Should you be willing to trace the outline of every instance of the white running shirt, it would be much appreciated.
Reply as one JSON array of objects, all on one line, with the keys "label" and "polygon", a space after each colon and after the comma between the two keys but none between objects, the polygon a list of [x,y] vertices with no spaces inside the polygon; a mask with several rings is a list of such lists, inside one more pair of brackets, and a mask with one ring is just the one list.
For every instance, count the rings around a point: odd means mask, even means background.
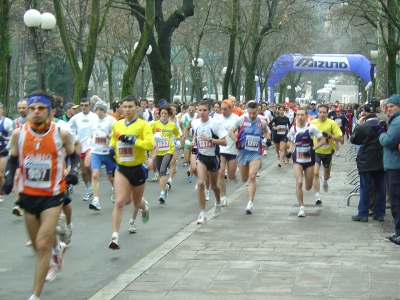
[{"label": "white running shirt", "polygon": [[92,137],[91,152],[95,154],[104,155],[108,155],[109,151],[109,134],[111,134],[112,125],[116,122],[116,119],[108,115],[102,119],[98,118],[100,119],[94,121],[92,127]]},{"label": "white running shirt", "polygon": [[99,119],[96,113],[90,112],[86,115],[81,112],[72,117],[69,121],[68,123],[72,130],[74,130],[78,138],[82,145],[81,153],[84,153],[91,149],[91,145],[90,132],[91,132],[93,123]]},{"label": "white running shirt", "polygon": [[[225,130],[229,133],[230,129],[234,126],[239,118],[237,115],[232,113],[228,118],[224,117],[222,113],[214,118],[214,119],[223,126]],[[220,153],[235,155],[237,155],[238,151],[235,144],[228,134],[226,137],[227,146],[219,146],[220,148]]]},{"label": "white running shirt", "polygon": [[215,149],[215,145],[209,141],[203,140],[200,137],[203,132],[206,136],[211,137],[214,135],[221,139],[229,135],[222,125],[211,118],[207,122],[203,122],[199,119],[193,120],[191,126],[193,131],[196,135],[196,142],[197,148],[199,153],[206,156],[216,156]]}]

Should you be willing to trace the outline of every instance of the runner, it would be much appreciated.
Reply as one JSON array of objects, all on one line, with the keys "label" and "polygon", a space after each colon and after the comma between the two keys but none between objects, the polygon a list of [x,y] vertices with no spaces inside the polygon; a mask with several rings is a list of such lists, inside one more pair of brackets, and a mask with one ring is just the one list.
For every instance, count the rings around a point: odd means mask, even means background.
[{"label": "runner", "polygon": [[112,215],[112,237],[108,247],[111,249],[120,249],[118,234],[122,218],[122,212],[123,208],[132,193],[134,205],[142,210],[142,222],[145,223],[149,221],[149,204],[142,198],[145,188],[145,184],[148,174],[148,170],[143,164],[146,160],[146,151],[151,151],[154,147],[154,137],[150,126],[143,120],[137,117],[137,108],[139,103],[134,96],[126,96],[122,101],[121,105],[125,114],[125,119],[115,122],[112,128],[112,133],[110,141],[109,155],[115,158],[117,164],[114,179],[114,187],[116,200]]},{"label": "runner", "polygon": [[[176,172],[177,167],[176,163],[179,156],[179,152],[181,148],[181,142],[179,137],[174,136],[173,139],[175,148],[173,156],[169,165],[170,170],[169,173],[169,178],[167,182],[169,186],[169,191],[172,187],[172,181],[174,176]],[[176,117],[177,112],[179,107],[175,104],[170,104],[170,109],[171,107],[172,114],[170,117],[170,121],[174,123],[178,129],[180,134],[181,137],[182,135],[183,129],[183,125],[180,119]]]},{"label": "runner", "polygon": [[[342,114],[342,112],[341,108],[336,108],[335,111],[336,115],[333,118],[333,119],[337,124],[341,130],[342,132],[342,136],[344,137],[345,135],[346,127],[348,122],[347,117]],[[340,155],[339,150],[339,142],[343,145],[344,141],[344,138],[340,141],[335,141],[335,146],[336,156],[338,156]]]},{"label": "runner", "polygon": [[220,163],[217,146],[227,146],[226,140],[227,132],[219,123],[209,117],[210,109],[210,103],[207,101],[201,101],[199,105],[199,119],[193,120],[191,125],[194,133],[193,140],[191,146],[192,148],[196,142],[198,153],[196,159],[198,182],[198,188],[197,190],[199,203],[201,211],[198,218],[197,223],[199,225],[205,223],[207,219],[205,213],[205,180],[207,175],[207,171],[209,171],[210,184],[216,199],[215,208],[213,216],[218,217],[220,213],[221,206],[220,195],[220,190],[217,184],[218,178],[218,171],[220,167]]},{"label": "runner", "polygon": [[95,120],[92,125],[92,129],[90,135],[92,139],[92,144],[91,149],[92,155],[91,164],[92,178],[93,199],[89,205],[89,208],[97,211],[101,209],[99,198],[99,191],[100,187],[99,183],[100,171],[102,165],[106,166],[107,177],[111,184],[112,193],[110,201],[115,202],[115,196],[113,186],[113,172],[115,168],[115,162],[110,157],[108,148],[112,125],[116,122],[115,118],[107,115],[107,105],[102,101],[98,101],[93,109],[98,116],[98,120]]},{"label": "runner", "polygon": [[[84,182],[87,188],[87,193],[83,200],[84,201],[91,201],[93,198],[93,194],[91,178],[92,178],[91,165],[91,143],[90,132],[92,129],[92,124],[98,120],[98,117],[95,113],[91,112],[91,106],[88,98],[82,98],[80,101],[80,106],[82,111],[71,118],[68,123],[71,129],[75,131],[80,142],[82,146],[80,156],[80,164],[81,174]],[[99,100],[94,95],[92,98],[97,102]]]},{"label": "runner", "polygon": [[[263,136],[267,138],[266,145],[271,146],[270,133],[266,121],[258,116],[257,102],[249,102],[247,108],[248,116],[241,116],[230,130],[229,134],[231,138],[235,143],[239,151],[237,158],[243,183],[249,180],[249,201],[246,207],[246,213],[251,215],[253,206],[256,189],[256,174],[260,168],[262,157],[262,142]],[[237,137],[235,133],[237,129],[238,131]]]},{"label": "runner", "polygon": [[[7,166],[6,182],[3,188],[6,195],[12,191],[16,169],[20,166],[21,170],[18,188],[21,194],[18,204],[25,210],[25,220],[28,233],[38,256],[35,271],[33,292],[30,300],[38,300],[46,280],[46,274],[50,268],[62,269],[66,247],[64,243],[59,243],[53,250],[56,254],[50,255],[58,219],[65,199],[65,193],[68,183],[76,184],[78,182],[77,173],[79,162],[79,157],[74,150],[69,133],[62,129],[58,129],[55,123],[51,122],[51,107],[56,107],[54,98],[43,91],[38,91],[31,94],[28,98],[28,105],[30,113],[30,121],[12,133],[10,156]],[[71,159],[72,169],[64,179],[64,152],[64,148]]]},{"label": "runner", "polygon": [[64,108],[64,112],[65,112],[60,119],[61,119],[65,122],[69,122],[70,119],[75,115],[77,114],[76,109],[79,108],[79,105],[75,105],[73,102],[69,102],[65,104]]},{"label": "runner", "polygon": [[[324,144],[325,141],[322,135],[318,130],[315,125],[306,122],[307,118],[307,111],[303,108],[298,108],[296,115],[296,125],[291,128],[288,135],[288,139],[292,141],[290,149],[286,156],[288,158],[293,157],[293,168],[296,180],[296,193],[298,202],[300,207],[298,217],[306,217],[306,212],[304,206],[302,185],[304,176],[305,180],[305,186],[306,190],[310,190],[312,187],[315,158],[315,150]],[[313,137],[317,138],[318,142],[314,147]]]},{"label": "runner", "polygon": [[[327,192],[329,187],[328,184],[328,180],[330,177],[330,171],[332,160],[332,155],[334,148],[334,141],[341,141],[343,138],[342,133],[339,127],[336,122],[328,118],[328,106],[322,103],[318,108],[318,119],[310,121],[311,123],[317,127],[318,131],[322,133],[325,139],[325,143],[315,151],[314,179],[313,180],[316,202],[317,205],[322,203],[320,196],[320,189],[319,174],[321,163],[324,170],[324,174],[322,178],[322,183],[323,191]],[[316,144],[315,140],[313,144]]]},{"label": "runner", "polygon": [[[227,177],[229,180],[233,180],[236,185],[239,179],[237,172],[237,162],[236,157],[238,152],[232,139],[228,135],[226,138],[227,146],[220,146],[220,161],[219,178],[218,182],[221,193],[221,197],[222,207],[226,207],[228,204],[226,196],[226,192],[225,171],[227,168]],[[234,126],[239,118],[238,116],[232,113],[232,108],[233,106],[231,100],[223,100],[221,106],[222,114],[216,117],[215,120],[223,126],[227,132]]]},{"label": "runner", "polygon": [[289,118],[285,116],[285,109],[283,106],[279,106],[278,110],[279,114],[278,116],[274,117],[269,125],[271,129],[275,130],[273,135],[274,139],[275,149],[278,156],[278,167],[280,167],[283,162],[286,155],[287,145],[288,140],[287,137],[287,133],[290,128],[291,124]]},{"label": "runner", "polygon": [[168,191],[171,184],[167,185],[167,179],[166,174],[167,168],[174,154],[175,146],[173,138],[175,137],[180,138],[180,133],[174,122],[169,121],[169,119],[172,115],[172,111],[169,105],[164,105],[159,108],[160,114],[160,120],[154,122],[151,126],[153,134],[158,134],[156,138],[156,146],[151,155],[152,160],[156,162],[155,163],[159,176],[160,188],[161,190],[159,200],[160,204],[164,204],[168,196]]},{"label": "runner", "polygon": [[[4,116],[3,117],[4,109],[3,105],[4,104],[0,103],[0,191],[2,191],[2,187],[4,183],[5,179],[4,177],[4,173],[7,162],[8,150],[7,152],[6,148],[10,140],[10,135],[13,129],[13,124],[12,120]],[[2,192],[0,192],[0,203],[4,201],[4,196]]]},{"label": "runner", "polygon": [[[196,107],[195,103],[190,103],[188,107],[187,112],[182,118],[182,123],[184,128],[183,137],[184,140],[188,140],[192,143],[192,137],[189,133],[188,126],[190,121],[194,119],[195,118],[197,118]],[[183,166],[186,167],[190,165],[190,157],[191,151],[190,147],[186,144],[184,146],[184,159]],[[189,177],[189,182],[191,182],[190,179]]]}]

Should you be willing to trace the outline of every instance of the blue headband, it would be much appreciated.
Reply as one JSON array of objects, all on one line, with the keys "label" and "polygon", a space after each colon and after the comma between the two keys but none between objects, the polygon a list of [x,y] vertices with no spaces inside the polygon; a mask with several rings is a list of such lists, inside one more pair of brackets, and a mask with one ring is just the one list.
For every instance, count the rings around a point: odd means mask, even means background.
[{"label": "blue headband", "polygon": [[47,107],[50,114],[51,107],[51,103],[50,100],[47,96],[41,95],[33,95],[29,97],[28,98],[27,103],[28,101],[28,106],[37,102],[39,102],[45,104]]}]

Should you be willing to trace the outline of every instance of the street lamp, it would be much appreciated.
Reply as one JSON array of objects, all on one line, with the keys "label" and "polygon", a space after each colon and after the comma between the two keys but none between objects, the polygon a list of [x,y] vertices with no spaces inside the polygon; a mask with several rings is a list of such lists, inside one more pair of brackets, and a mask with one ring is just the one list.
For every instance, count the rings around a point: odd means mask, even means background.
[{"label": "street lamp", "polygon": [[202,98],[202,93],[200,81],[200,72],[201,66],[202,68],[204,64],[204,60],[200,58],[196,58],[192,60],[192,66],[196,68],[195,70],[196,72],[196,95],[197,101],[200,101]]},{"label": "street lamp", "polygon": [[[146,60],[144,59],[142,60],[141,69],[141,98],[145,98],[144,95],[144,76]],[[146,49],[146,54],[147,56],[151,54],[152,52],[152,47],[150,44],[147,50]],[[135,51],[139,43],[140,42],[136,42],[134,45],[134,51]]]},{"label": "street lamp", "polygon": [[42,14],[38,11],[34,9],[30,9],[24,13],[24,22],[26,26],[32,29],[35,33],[34,43],[36,48],[38,64],[38,89],[43,89],[43,76],[42,78],[43,60],[44,46],[47,40],[47,35],[49,31],[53,29],[56,25],[56,20],[53,14],[49,13],[44,13]]},{"label": "street lamp", "polygon": [[287,88],[289,97],[287,97],[285,98],[285,102],[289,102],[290,101],[290,97],[291,89],[292,89],[291,85],[288,85]]}]

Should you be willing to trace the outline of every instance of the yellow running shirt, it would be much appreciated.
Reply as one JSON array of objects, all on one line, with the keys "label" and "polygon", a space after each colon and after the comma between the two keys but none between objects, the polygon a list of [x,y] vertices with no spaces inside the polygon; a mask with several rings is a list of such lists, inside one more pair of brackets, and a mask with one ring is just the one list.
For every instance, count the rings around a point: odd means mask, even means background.
[{"label": "yellow running shirt", "polygon": [[[314,124],[318,129],[321,133],[326,133],[329,135],[338,136],[342,136],[342,132],[340,128],[335,121],[334,121],[330,119],[326,119],[324,122],[320,122],[319,119],[311,120],[311,124]],[[332,154],[332,150],[336,149],[335,148],[334,144],[334,140],[330,138],[326,138],[326,143],[319,148],[315,150],[316,153],[321,154]],[[316,145],[317,141],[316,137],[314,137],[314,145]]]},{"label": "yellow running shirt", "polygon": [[156,146],[158,147],[158,151],[157,156],[164,156],[165,154],[169,154],[173,155],[175,147],[173,137],[174,136],[178,139],[180,138],[180,134],[179,131],[174,122],[169,121],[165,124],[164,124],[159,120],[152,123],[151,126],[153,133],[159,132],[163,133],[161,137],[156,139]]},{"label": "yellow running shirt", "polygon": [[[154,137],[150,125],[145,121],[139,118],[138,118],[127,125],[124,120],[126,119],[115,122],[112,127],[112,132],[109,146],[115,149],[117,164],[128,167],[137,166],[147,160],[146,151],[152,151],[154,147]],[[128,143],[123,143],[117,139],[122,135],[132,135],[135,137],[136,141],[133,146]]]}]

